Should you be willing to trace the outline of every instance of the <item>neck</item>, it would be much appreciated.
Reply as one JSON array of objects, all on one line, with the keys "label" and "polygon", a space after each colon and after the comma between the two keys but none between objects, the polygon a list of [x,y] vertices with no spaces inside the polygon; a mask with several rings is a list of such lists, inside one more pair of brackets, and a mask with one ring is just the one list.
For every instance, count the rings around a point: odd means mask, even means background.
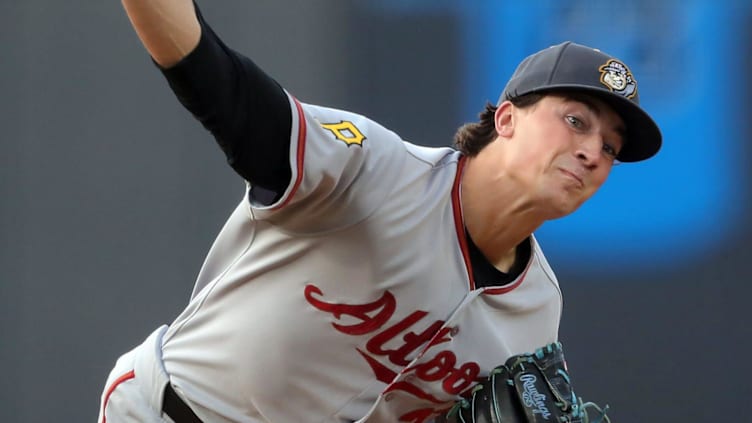
[{"label": "neck", "polygon": [[510,178],[500,176],[498,180],[490,180],[487,174],[482,174],[481,169],[473,166],[473,159],[468,159],[461,179],[461,202],[465,227],[473,241],[486,258],[500,270],[508,271],[514,263],[516,247],[533,233],[545,221],[545,217],[525,195],[526,190]]}]

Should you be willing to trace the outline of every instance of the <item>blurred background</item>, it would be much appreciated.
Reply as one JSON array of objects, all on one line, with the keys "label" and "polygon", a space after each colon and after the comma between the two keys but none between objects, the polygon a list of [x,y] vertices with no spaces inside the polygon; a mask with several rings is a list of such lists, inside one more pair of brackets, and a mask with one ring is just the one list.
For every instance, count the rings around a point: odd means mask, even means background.
[{"label": "blurred background", "polygon": [[[637,77],[642,103],[664,130],[664,148],[654,160],[617,166],[602,191],[573,216],[547,223],[537,235],[558,275],[566,299],[561,332],[578,395],[612,407],[612,422],[662,422],[751,421],[744,406],[751,393],[752,363],[746,356],[752,344],[748,315],[752,293],[750,136],[752,7],[748,1],[725,0],[545,1],[273,0],[200,2],[207,19],[228,44],[248,55],[303,101],[352,110],[374,118],[416,144],[447,146],[457,126],[475,118],[486,101],[494,102],[520,59],[546,46],[569,40],[593,46],[623,59]],[[209,134],[180,106],[139,43],[118,1],[83,2],[0,1],[0,296],[0,422],[95,422],[103,383],[115,359],[163,323],[169,323],[186,304],[201,263],[214,238],[243,193],[244,183],[230,170]]]}]

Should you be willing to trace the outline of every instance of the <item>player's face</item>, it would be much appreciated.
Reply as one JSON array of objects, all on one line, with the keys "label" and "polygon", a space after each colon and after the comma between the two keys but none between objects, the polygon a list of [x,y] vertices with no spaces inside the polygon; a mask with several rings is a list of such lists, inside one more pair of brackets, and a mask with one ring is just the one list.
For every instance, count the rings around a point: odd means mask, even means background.
[{"label": "player's face", "polygon": [[[513,130],[507,132],[508,138],[502,137],[496,142],[505,143],[501,157],[504,162],[504,169],[516,179],[522,182],[535,203],[543,205],[550,214],[547,218],[557,218],[571,213],[594,194],[605,181],[622,146],[624,129],[623,120],[607,104],[594,97],[579,95],[572,97],[548,95],[532,106],[524,108],[509,107],[510,120],[505,123]],[[503,111],[497,111],[497,131],[501,122]]]}]

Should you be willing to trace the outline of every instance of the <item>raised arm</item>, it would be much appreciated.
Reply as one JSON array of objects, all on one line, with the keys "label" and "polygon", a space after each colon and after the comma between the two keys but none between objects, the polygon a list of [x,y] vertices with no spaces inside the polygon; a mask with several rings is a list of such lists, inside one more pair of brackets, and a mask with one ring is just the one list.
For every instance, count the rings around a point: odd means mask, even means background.
[{"label": "raised arm", "polygon": [[281,196],[290,181],[291,173],[289,154],[292,121],[290,105],[287,95],[281,86],[263,71],[250,59],[226,46],[204,19],[198,6],[191,0],[121,0],[140,39],[161,70],[179,101],[210,131],[225,154],[231,167],[252,185],[252,196],[267,190],[263,197],[253,197],[258,201],[268,203]]},{"label": "raised arm", "polygon": [[132,24],[144,46],[155,61],[161,66],[165,68],[175,65],[196,47],[200,39],[201,31],[192,0],[122,0],[123,5]]}]

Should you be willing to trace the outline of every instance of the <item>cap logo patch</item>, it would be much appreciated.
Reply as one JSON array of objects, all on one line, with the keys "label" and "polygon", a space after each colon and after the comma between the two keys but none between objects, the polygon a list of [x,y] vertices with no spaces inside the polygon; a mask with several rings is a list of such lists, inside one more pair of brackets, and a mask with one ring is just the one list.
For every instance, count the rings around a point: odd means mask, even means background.
[{"label": "cap logo patch", "polygon": [[599,67],[601,73],[600,82],[606,86],[611,91],[630,99],[636,95],[637,91],[637,84],[631,72],[626,65],[615,59],[610,59],[607,63]]}]

